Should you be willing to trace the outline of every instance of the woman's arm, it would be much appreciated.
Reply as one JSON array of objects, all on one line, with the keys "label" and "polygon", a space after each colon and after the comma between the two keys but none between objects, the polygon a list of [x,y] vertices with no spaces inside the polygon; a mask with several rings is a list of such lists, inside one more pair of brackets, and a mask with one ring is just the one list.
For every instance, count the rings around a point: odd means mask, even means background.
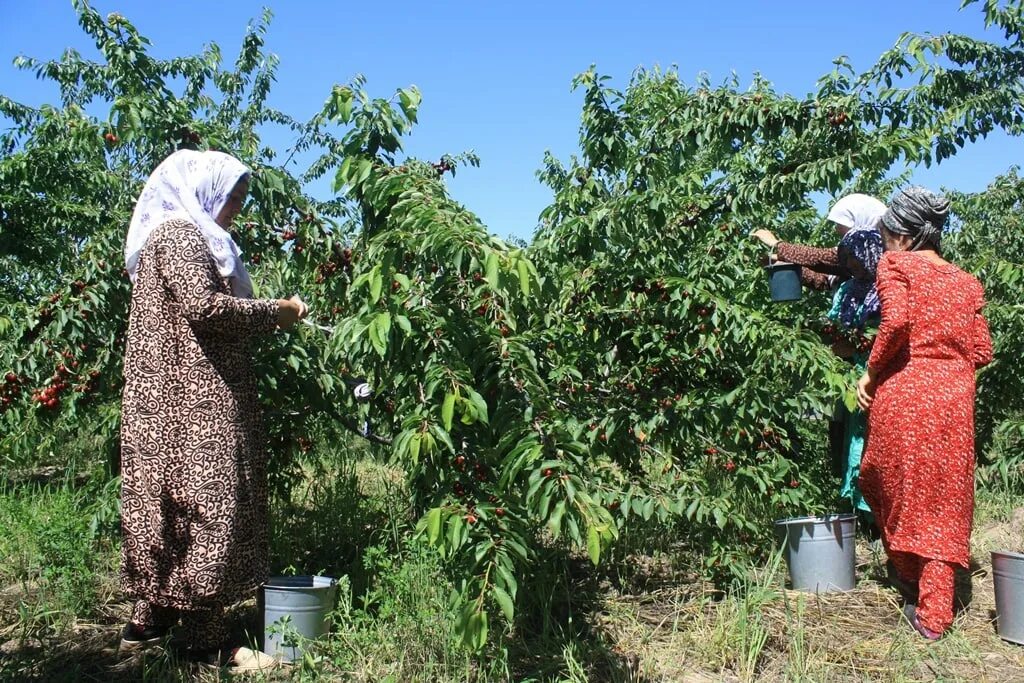
[{"label": "woman's arm", "polygon": [[220,276],[210,255],[209,249],[199,230],[192,226],[181,226],[164,231],[156,248],[157,265],[164,282],[181,308],[182,315],[191,323],[221,332],[267,333],[277,328],[280,304],[275,300],[259,300],[234,297],[220,292],[216,286]]},{"label": "woman's arm", "polygon": [[973,360],[976,368],[980,368],[990,363],[993,358],[993,353],[992,342],[988,323],[981,310],[984,305],[984,299],[975,314],[972,326]]},{"label": "woman's arm", "polygon": [[838,263],[838,248],[820,248],[784,242],[778,242],[775,248],[778,260],[798,264],[819,274],[834,275],[849,277],[849,272]]},{"label": "woman's arm", "polygon": [[880,261],[877,272],[876,285],[882,306],[881,321],[868,362],[868,371],[875,375],[892,361],[895,356],[909,341],[910,324],[908,307],[909,287],[909,279],[889,255],[885,255]]},{"label": "woman's arm", "polygon": [[824,273],[814,271],[807,267],[801,267],[801,280],[802,284],[812,289],[826,291],[831,288],[831,276]]}]

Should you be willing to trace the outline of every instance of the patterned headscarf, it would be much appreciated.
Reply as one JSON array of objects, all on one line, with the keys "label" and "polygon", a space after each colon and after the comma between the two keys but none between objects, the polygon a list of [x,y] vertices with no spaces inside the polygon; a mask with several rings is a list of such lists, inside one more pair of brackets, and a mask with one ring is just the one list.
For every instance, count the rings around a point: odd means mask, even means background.
[{"label": "patterned headscarf", "polygon": [[876,228],[878,219],[886,212],[886,206],[876,198],[864,194],[854,193],[839,199],[831,208],[826,219],[853,230]]},{"label": "patterned headscarf", "polygon": [[133,282],[137,272],[139,256],[153,230],[164,222],[175,219],[185,220],[197,226],[205,238],[221,276],[228,279],[234,296],[249,298],[253,295],[252,283],[241,259],[241,251],[229,234],[215,222],[215,218],[225,204],[233,188],[250,171],[245,165],[228,154],[212,151],[179,150],[168,157],[155,169],[147,181],[137,202],[128,231],[125,249],[126,267]]},{"label": "patterned headscarf", "polygon": [[854,258],[861,264],[865,272],[860,278],[855,278],[848,282],[840,305],[839,320],[846,328],[863,328],[870,318],[881,314],[881,304],[875,284],[875,277],[878,265],[883,252],[881,234],[877,230],[863,229],[849,232],[842,239],[839,246],[839,254],[841,260],[847,256]]},{"label": "patterned headscarf", "polygon": [[942,230],[949,212],[950,204],[949,199],[918,186],[912,186],[899,191],[892,199],[889,209],[882,218],[883,225],[890,232],[911,237],[912,241],[909,251],[915,251],[925,247],[940,248]]}]

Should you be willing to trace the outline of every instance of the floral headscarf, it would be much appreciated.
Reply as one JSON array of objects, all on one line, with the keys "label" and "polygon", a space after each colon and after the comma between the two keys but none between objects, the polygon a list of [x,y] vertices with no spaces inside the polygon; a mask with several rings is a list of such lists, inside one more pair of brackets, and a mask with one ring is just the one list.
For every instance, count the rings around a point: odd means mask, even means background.
[{"label": "floral headscarf", "polygon": [[889,208],[882,219],[883,226],[890,232],[911,237],[913,241],[909,250],[915,251],[925,247],[940,249],[942,231],[950,209],[949,199],[918,186],[911,186],[900,191],[893,197]]},{"label": "floral headscarf", "polygon": [[882,238],[879,232],[871,229],[849,231],[842,239],[839,246],[840,261],[849,256],[855,259],[862,265],[865,272],[859,278],[855,278],[846,283],[839,310],[839,320],[846,328],[863,328],[871,318],[879,316],[881,312],[881,304],[875,285],[875,278],[878,264],[883,252]]},{"label": "floral headscarf", "polygon": [[139,256],[153,230],[164,222],[175,219],[185,220],[197,226],[205,238],[221,276],[227,279],[235,296],[249,298],[253,295],[252,283],[241,259],[241,251],[229,234],[214,221],[237,182],[249,173],[249,168],[225,152],[180,150],[168,157],[155,169],[147,181],[137,202],[128,231],[125,249],[126,267],[134,283]]}]

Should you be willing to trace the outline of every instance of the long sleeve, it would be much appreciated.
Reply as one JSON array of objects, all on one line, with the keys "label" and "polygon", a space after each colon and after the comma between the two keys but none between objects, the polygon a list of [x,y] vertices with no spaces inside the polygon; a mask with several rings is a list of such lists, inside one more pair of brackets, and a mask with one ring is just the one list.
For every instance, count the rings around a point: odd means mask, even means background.
[{"label": "long sleeve", "polygon": [[234,297],[219,291],[217,285],[219,276],[204,239],[198,229],[182,227],[164,232],[160,237],[161,241],[156,247],[157,265],[162,279],[181,308],[182,315],[189,323],[222,333],[264,333],[273,331],[277,325],[277,303],[272,300],[257,300]]},{"label": "long sleeve", "polygon": [[993,353],[992,342],[989,327],[987,321],[979,308],[975,315],[972,326],[973,359],[976,368],[980,368],[990,363],[993,358]]},{"label": "long sleeve", "polygon": [[776,253],[780,261],[798,264],[813,271],[827,275],[837,275],[843,277],[849,277],[849,272],[838,263],[838,248],[820,248],[784,242],[779,242],[776,247]]},{"label": "long sleeve", "polygon": [[877,372],[885,368],[903,347],[909,343],[910,320],[908,307],[909,289],[909,280],[889,254],[880,260],[877,272],[876,285],[882,306],[881,316],[882,320],[868,362],[868,367]]},{"label": "long sleeve", "polygon": [[831,280],[828,274],[823,273],[812,270],[808,267],[801,267],[801,280],[802,284],[812,289],[826,291],[831,288]]}]

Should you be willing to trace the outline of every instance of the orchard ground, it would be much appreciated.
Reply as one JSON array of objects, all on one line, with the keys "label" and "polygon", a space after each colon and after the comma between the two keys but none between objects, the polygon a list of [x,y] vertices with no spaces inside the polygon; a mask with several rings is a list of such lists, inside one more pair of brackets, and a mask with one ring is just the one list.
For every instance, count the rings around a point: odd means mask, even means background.
[{"label": "orchard ground", "polygon": [[[406,538],[412,520],[402,474],[356,448],[340,456],[312,453],[304,463],[305,479],[287,501],[275,500],[274,551],[276,570],[325,571],[345,576],[332,633],[303,663],[253,680],[452,681],[1024,681],[1024,650],[997,638],[989,551],[1024,544],[1024,508],[1014,509],[1010,497],[982,492],[977,509],[971,576],[962,575],[958,597],[966,603],[951,634],[933,645],[917,637],[902,621],[896,593],[882,581],[880,560],[858,539],[858,588],[850,593],[814,596],[785,589],[785,567],[776,560],[751,570],[749,579],[725,594],[697,578],[692,556],[677,542],[685,526],[634,533],[601,568],[555,547],[537,563],[534,585],[544,587],[519,614],[515,627],[481,653],[473,655],[459,644],[451,596],[454,587],[433,552]],[[117,590],[117,536],[104,532],[105,512],[117,492],[83,472],[75,476],[52,468],[7,480],[0,496],[0,525],[15,531],[0,542],[0,680],[92,681],[145,680],[218,680],[218,674],[198,671],[162,649],[122,660],[115,651],[129,606]],[[254,631],[255,605],[251,600],[233,610],[236,638]]]}]

